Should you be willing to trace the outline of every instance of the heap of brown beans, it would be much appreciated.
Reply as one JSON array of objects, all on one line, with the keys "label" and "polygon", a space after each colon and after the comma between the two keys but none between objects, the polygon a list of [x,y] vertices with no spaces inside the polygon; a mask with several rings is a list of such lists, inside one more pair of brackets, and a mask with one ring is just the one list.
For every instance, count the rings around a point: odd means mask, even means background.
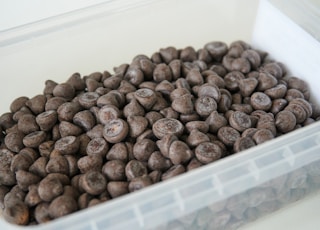
[{"label": "heap of brown beans", "polygon": [[306,82],[296,77],[289,77],[283,64],[266,58],[266,53],[252,48],[244,41],[235,41],[228,47],[224,42],[210,42],[197,51],[191,46],[181,49],[170,47],[161,49],[150,57],[143,55],[136,55],[130,64],[123,64],[115,68],[112,74],[107,71],[94,73],[81,77],[79,73],[75,73],[64,83],[47,80],[42,94],[30,98],[22,96],[13,101],[9,112],[0,116],[0,204],[5,219],[11,223],[23,225],[44,223],[54,219],[146,187],[249,148],[319,120],[320,110],[309,102],[310,93]]}]

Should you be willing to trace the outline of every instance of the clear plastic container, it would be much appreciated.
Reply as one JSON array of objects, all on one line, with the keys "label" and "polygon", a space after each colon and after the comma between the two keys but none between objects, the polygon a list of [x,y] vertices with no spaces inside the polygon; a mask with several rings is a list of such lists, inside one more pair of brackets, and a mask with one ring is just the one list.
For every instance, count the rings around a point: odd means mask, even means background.
[{"label": "clear plastic container", "polygon": [[[1,113],[9,108],[9,104],[15,97],[23,95],[32,96],[42,91],[44,82],[47,78],[62,82],[75,71],[86,74],[96,71],[110,70],[115,66],[128,62],[138,53],[150,55],[159,48],[171,45],[181,48],[189,45],[199,48],[209,41],[218,40],[229,42],[240,39],[249,42],[254,46],[270,53],[271,57],[286,64],[293,74],[304,79],[310,84],[315,102],[320,101],[319,81],[314,77],[314,73],[319,73],[320,43],[268,1],[249,1],[244,2],[235,0],[197,1],[189,0],[139,1],[116,1],[98,5],[2,33],[0,37],[0,75],[6,86],[0,94],[4,102]],[[316,123],[271,141],[169,180],[105,203],[38,226],[20,227],[12,225],[0,219],[0,229],[86,229],[235,229],[307,196],[320,188],[320,123]],[[303,56],[303,65],[296,66],[296,60],[291,55]]]}]

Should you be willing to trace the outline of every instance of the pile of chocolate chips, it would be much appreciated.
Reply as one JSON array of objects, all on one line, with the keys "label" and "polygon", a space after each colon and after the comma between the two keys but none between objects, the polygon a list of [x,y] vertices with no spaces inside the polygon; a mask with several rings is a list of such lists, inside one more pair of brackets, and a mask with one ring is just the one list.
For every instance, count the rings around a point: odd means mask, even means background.
[{"label": "pile of chocolate chips", "polygon": [[107,71],[94,73],[81,77],[79,73],[74,73],[65,83],[57,83],[51,80],[46,81],[43,93],[30,98],[26,97],[19,97],[12,102],[9,112],[0,116],[0,205],[4,217],[8,222],[21,225],[40,224],[95,205],[165,180],[249,148],[314,122],[320,119],[320,110],[309,101],[310,94],[307,84],[299,78],[287,76],[284,64],[266,59],[267,53],[252,48],[244,41],[235,41],[228,47],[224,42],[210,42],[197,51],[191,46],[181,49],[170,47],[161,49],[150,57],[143,55],[134,56],[131,64],[123,64],[115,68],[113,74]]}]

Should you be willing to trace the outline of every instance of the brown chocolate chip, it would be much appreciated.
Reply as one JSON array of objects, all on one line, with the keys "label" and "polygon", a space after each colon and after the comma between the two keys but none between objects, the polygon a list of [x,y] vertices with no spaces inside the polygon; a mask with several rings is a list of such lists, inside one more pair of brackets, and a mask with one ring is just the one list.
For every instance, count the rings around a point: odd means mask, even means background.
[{"label": "brown chocolate chip", "polygon": [[103,135],[106,140],[111,143],[116,143],[121,141],[125,139],[128,134],[129,130],[129,126],[128,126],[127,122],[121,119],[117,118],[118,119],[113,119],[106,122],[105,127],[103,131]]},{"label": "brown chocolate chip", "polygon": [[260,74],[259,72],[258,83],[259,81],[258,88],[256,88],[260,91],[263,91],[267,90],[276,86],[278,82],[276,78],[270,74],[263,72],[261,72]]},{"label": "brown chocolate chip", "polygon": [[283,110],[285,111],[281,111],[276,115],[275,120],[275,124],[278,130],[282,133],[286,133],[293,130],[295,128],[296,124],[296,119],[295,115],[291,112],[287,110]]},{"label": "brown chocolate chip", "polygon": [[126,177],[125,172],[125,166],[126,166],[124,162],[120,160],[111,160],[107,162],[106,162],[102,168],[102,172],[106,177],[109,181],[121,181],[125,180]]},{"label": "brown chocolate chip", "polygon": [[194,107],[193,100],[192,102],[193,96],[190,94],[185,94],[180,97],[176,98],[173,100],[171,105],[174,110],[180,113],[185,114],[190,114],[194,111]]},{"label": "brown chocolate chip", "polygon": [[244,136],[239,138],[238,138],[234,144],[233,148],[234,152],[238,152],[243,151],[252,147],[256,145],[252,138],[248,136]]},{"label": "brown chocolate chip", "polygon": [[256,88],[258,84],[258,80],[255,78],[249,77],[251,78],[240,79],[239,83],[239,87],[241,95],[245,97],[249,96],[253,93]]},{"label": "brown chocolate chip", "polygon": [[40,130],[39,129],[39,127],[36,121],[36,117],[34,115],[30,114],[25,114],[19,119],[18,124],[18,129],[25,134],[28,134],[32,132]]},{"label": "brown chocolate chip", "polygon": [[24,202],[20,201],[13,201],[5,206],[5,208],[3,212],[3,215],[4,219],[10,223],[20,225],[27,225],[29,221],[30,212],[27,206]]},{"label": "brown chocolate chip", "polygon": [[245,58],[249,61],[251,68],[255,70],[259,67],[261,63],[261,59],[259,54],[256,50],[250,49],[246,49],[248,50],[244,50],[241,54],[241,57],[244,58]]},{"label": "brown chocolate chip", "polygon": [[97,101],[100,95],[98,93],[94,92],[86,92],[79,96],[79,103],[83,108],[88,109],[89,109],[97,104]]},{"label": "brown chocolate chip", "polygon": [[195,151],[195,155],[200,162],[204,164],[207,164],[217,160],[221,158],[222,154],[222,150],[220,146],[214,143],[210,142],[203,142],[196,147]]},{"label": "brown chocolate chip", "polygon": [[97,195],[101,194],[105,190],[107,186],[107,182],[103,174],[97,171],[88,171],[80,177],[79,184],[81,188],[89,194],[93,195]]},{"label": "brown chocolate chip", "polygon": [[96,170],[101,170],[103,162],[102,158],[95,156],[84,156],[79,159],[77,163],[79,170],[83,173],[85,173],[89,171]]},{"label": "brown chocolate chip", "polygon": [[86,131],[90,130],[91,129],[95,126],[96,122],[96,121],[92,113],[88,110],[83,110],[85,111],[81,111],[75,114],[73,118],[73,123],[79,126],[85,130]]},{"label": "brown chocolate chip", "polygon": [[157,121],[153,124],[152,129],[155,135],[159,140],[167,134],[177,135],[178,136],[182,134],[184,130],[184,127],[181,122],[175,119],[169,118],[164,118]]},{"label": "brown chocolate chip", "polygon": [[223,56],[227,53],[228,49],[227,44],[223,42],[215,41],[216,42],[212,42],[205,44],[204,48],[207,50],[212,58],[213,59],[216,61],[220,61]]},{"label": "brown chocolate chip", "polygon": [[144,176],[142,175],[147,175],[147,169],[145,165],[141,162],[137,160],[132,160],[128,162],[125,168],[125,172],[126,176],[129,181],[134,178],[137,177]]},{"label": "brown chocolate chip", "polygon": [[283,76],[283,69],[281,67],[280,63],[272,62],[271,63],[267,63],[263,65],[261,69],[262,71],[270,74],[276,78],[279,79]]},{"label": "brown chocolate chip", "polygon": [[45,111],[53,110],[57,110],[59,107],[61,105],[67,102],[68,101],[64,98],[60,97],[53,97],[48,99],[47,100],[47,101],[45,105]]},{"label": "brown chocolate chip", "polygon": [[187,73],[186,78],[187,81],[190,86],[201,85],[204,83],[204,80],[200,72],[198,72],[200,71],[196,69],[192,69]]},{"label": "brown chocolate chip", "polygon": [[236,140],[240,137],[240,133],[235,129],[231,127],[227,126],[226,126],[219,128],[217,135],[220,140],[227,146],[233,146]]},{"label": "brown chocolate chip", "polygon": [[286,85],[282,84],[279,84],[275,86],[266,90],[265,91],[264,93],[270,97],[272,99],[278,99],[282,98],[286,95],[287,91],[287,89]]},{"label": "brown chocolate chip", "polygon": [[236,58],[232,61],[231,65],[231,69],[234,71],[239,71],[245,74],[250,72],[251,68],[250,62],[245,58],[239,57],[240,58]]},{"label": "brown chocolate chip", "polygon": [[106,139],[99,137],[101,138],[95,138],[91,140],[88,144],[86,149],[87,151],[87,155],[98,156],[102,158],[104,158],[106,155],[109,149],[109,145],[108,144],[105,140]]},{"label": "brown chocolate chip", "polygon": [[153,72],[153,80],[156,82],[160,82],[164,80],[172,81],[172,73],[170,68],[167,64],[163,63],[160,64],[157,64]]},{"label": "brown chocolate chip", "polygon": [[74,102],[66,102],[59,106],[57,110],[58,115],[58,119],[61,121],[72,121],[75,114],[81,110],[81,106],[78,103]]},{"label": "brown chocolate chip", "polygon": [[155,103],[157,98],[157,97],[153,90],[147,88],[143,88],[135,91],[134,95],[137,100],[145,109],[150,110]]},{"label": "brown chocolate chip", "polygon": [[54,149],[58,150],[60,153],[65,155],[68,154],[75,154],[78,150],[80,146],[80,142],[78,138],[74,136],[67,136],[58,140],[55,144]]},{"label": "brown chocolate chip", "polygon": [[279,98],[280,99],[276,99],[272,101],[272,106],[270,110],[270,112],[273,112],[271,113],[276,114],[281,111],[286,107],[288,103],[285,99]]},{"label": "brown chocolate chip", "polygon": [[159,52],[160,55],[163,61],[168,64],[169,63],[173,60],[176,59],[178,59],[179,54],[176,48],[171,46],[170,46],[166,48],[161,48]]},{"label": "brown chocolate chip", "polygon": [[109,181],[107,185],[107,189],[112,198],[115,198],[126,194],[129,193],[129,189],[128,188],[129,182],[123,181]]},{"label": "brown chocolate chip", "polygon": [[195,103],[195,109],[198,114],[202,117],[208,117],[212,112],[217,110],[217,104],[214,98],[206,96],[202,96],[198,98]]},{"label": "brown chocolate chip", "polygon": [[133,154],[136,159],[142,161],[148,161],[148,160],[150,156],[156,149],[156,143],[153,141],[149,139],[144,139],[140,141],[139,141],[134,144],[133,150]]},{"label": "brown chocolate chip", "polygon": [[229,118],[229,122],[230,126],[241,132],[249,128],[251,128],[252,125],[250,117],[247,114],[240,111],[234,111]]},{"label": "brown chocolate chip", "polygon": [[38,148],[38,146],[46,140],[47,136],[46,132],[42,131],[36,131],[26,135],[23,139],[23,144],[27,147],[34,148]]},{"label": "brown chocolate chip", "polygon": [[77,203],[74,198],[66,195],[63,195],[56,198],[50,203],[49,208],[49,216],[52,218],[58,218],[74,212],[77,211]]},{"label": "brown chocolate chip", "polygon": [[41,113],[44,112],[45,106],[47,100],[46,96],[42,95],[37,95],[31,98],[25,103],[28,108],[36,115]]},{"label": "brown chocolate chip", "polygon": [[167,180],[174,177],[179,175],[185,172],[186,169],[185,168],[183,165],[179,164],[180,165],[175,165],[168,169],[167,171],[162,174],[161,180]]},{"label": "brown chocolate chip", "polygon": [[192,129],[190,133],[186,140],[186,143],[191,147],[195,147],[199,145],[199,144],[203,142],[207,142],[211,140],[210,139],[207,135],[200,131],[196,129]]},{"label": "brown chocolate chip", "polygon": [[216,111],[213,111],[206,120],[206,122],[209,126],[209,128],[210,132],[215,133],[222,127],[227,125],[227,121],[225,117],[220,114]]},{"label": "brown chocolate chip", "polygon": [[135,138],[136,138],[143,133],[146,129],[148,125],[148,121],[145,117],[141,116],[129,116],[127,119],[128,124],[129,128],[129,136]]},{"label": "brown chocolate chip", "polygon": [[23,133],[19,132],[10,132],[9,134],[8,132],[4,139],[4,143],[5,145],[10,151],[18,153],[17,152],[24,148],[23,139],[25,135]]},{"label": "brown chocolate chip", "polygon": [[151,170],[155,170],[164,171],[171,167],[172,166],[172,162],[168,159],[162,155],[160,151],[154,151],[150,156],[148,160],[148,166]]},{"label": "brown chocolate chip", "polygon": [[256,92],[251,95],[251,100],[250,100],[252,107],[256,110],[260,110],[267,111],[271,108],[272,104],[271,99],[265,94],[261,92]]},{"label": "brown chocolate chip", "polygon": [[266,129],[259,129],[259,130],[255,132],[255,133],[252,137],[252,138],[255,142],[256,144],[260,144],[270,140],[274,138],[274,136],[270,130]]},{"label": "brown chocolate chip", "polygon": [[234,71],[230,72],[224,77],[225,83],[226,88],[230,91],[233,92],[239,90],[239,84],[240,80],[245,78],[243,74],[241,72],[237,71]]},{"label": "brown chocolate chip", "polygon": [[199,132],[207,133],[209,130],[209,126],[207,122],[198,120],[194,120],[196,121],[190,121],[185,124],[185,127],[189,133],[193,130],[196,130],[194,129],[201,131]]},{"label": "brown chocolate chip", "polygon": [[176,165],[182,164],[187,162],[192,158],[193,154],[188,145],[184,142],[177,140],[172,142],[169,148],[169,152],[168,156],[173,164]]},{"label": "brown chocolate chip", "polygon": [[42,202],[36,206],[34,216],[37,222],[40,224],[49,222],[49,221],[53,219],[49,216],[49,207],[50,203],[46,202]]},{"label": "brown chocolate chip", "polygon": [[132,192],[137,191],[153,184],[151,178],[147,175],[145,176],[137,177],[132,179],[129,183],[128,188],[130,192]]},{"label": "brown chocolate chip", "polygon": [[120,160],[124,162],[127,162],[128,158],[128,151],[126,146],[125,143],[121,142],[120,142],[113,145],[108,152],[106,156],[107,160]]}]

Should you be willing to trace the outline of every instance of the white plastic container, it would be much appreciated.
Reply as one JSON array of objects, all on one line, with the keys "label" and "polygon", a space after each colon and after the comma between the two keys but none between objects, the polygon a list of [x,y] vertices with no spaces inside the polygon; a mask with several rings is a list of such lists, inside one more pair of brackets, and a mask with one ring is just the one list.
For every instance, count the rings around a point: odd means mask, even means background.
[{"label": "white plastic container", "polygon": [[[220,40],[229,43],[235,40],[244,40],[269,53],[271,57],[286,64],[293,74],[310,83],[315,103],[320,100],[319,88],[320,84],[314,73],[320,73],[320,42],[267,1],[261,1],[259,7],[257,1],[251,0],[246,2],[234,0],[196,1],[189,0],[139,1],[110,2],[31,24],[14,30],[7,31],[0,33],[0,71],[2,90],[0,94],[2,101],[0,112],[8,110],[10,102],[15,98],[22,95],[32,96],[42,92],[45,80],[52,79],[58,82],[63,82],[74,72],[79,72],[83,75],[96,71],[111,70],[115,66],[128,62],[137,54],[141,53],[149,55],[161,48],[171,45],[181,48],[190,45],[199,48],[209,41]],[[56,220],[44,225],[24,227],[13,226],[0,218],[0,229],[93,229],[172,229],[180,227],[186,229],[235,229],[319,190],[320,184],[320,122],[309,126],[243,152],[218,161],[212,164],[142,190]]]}]

